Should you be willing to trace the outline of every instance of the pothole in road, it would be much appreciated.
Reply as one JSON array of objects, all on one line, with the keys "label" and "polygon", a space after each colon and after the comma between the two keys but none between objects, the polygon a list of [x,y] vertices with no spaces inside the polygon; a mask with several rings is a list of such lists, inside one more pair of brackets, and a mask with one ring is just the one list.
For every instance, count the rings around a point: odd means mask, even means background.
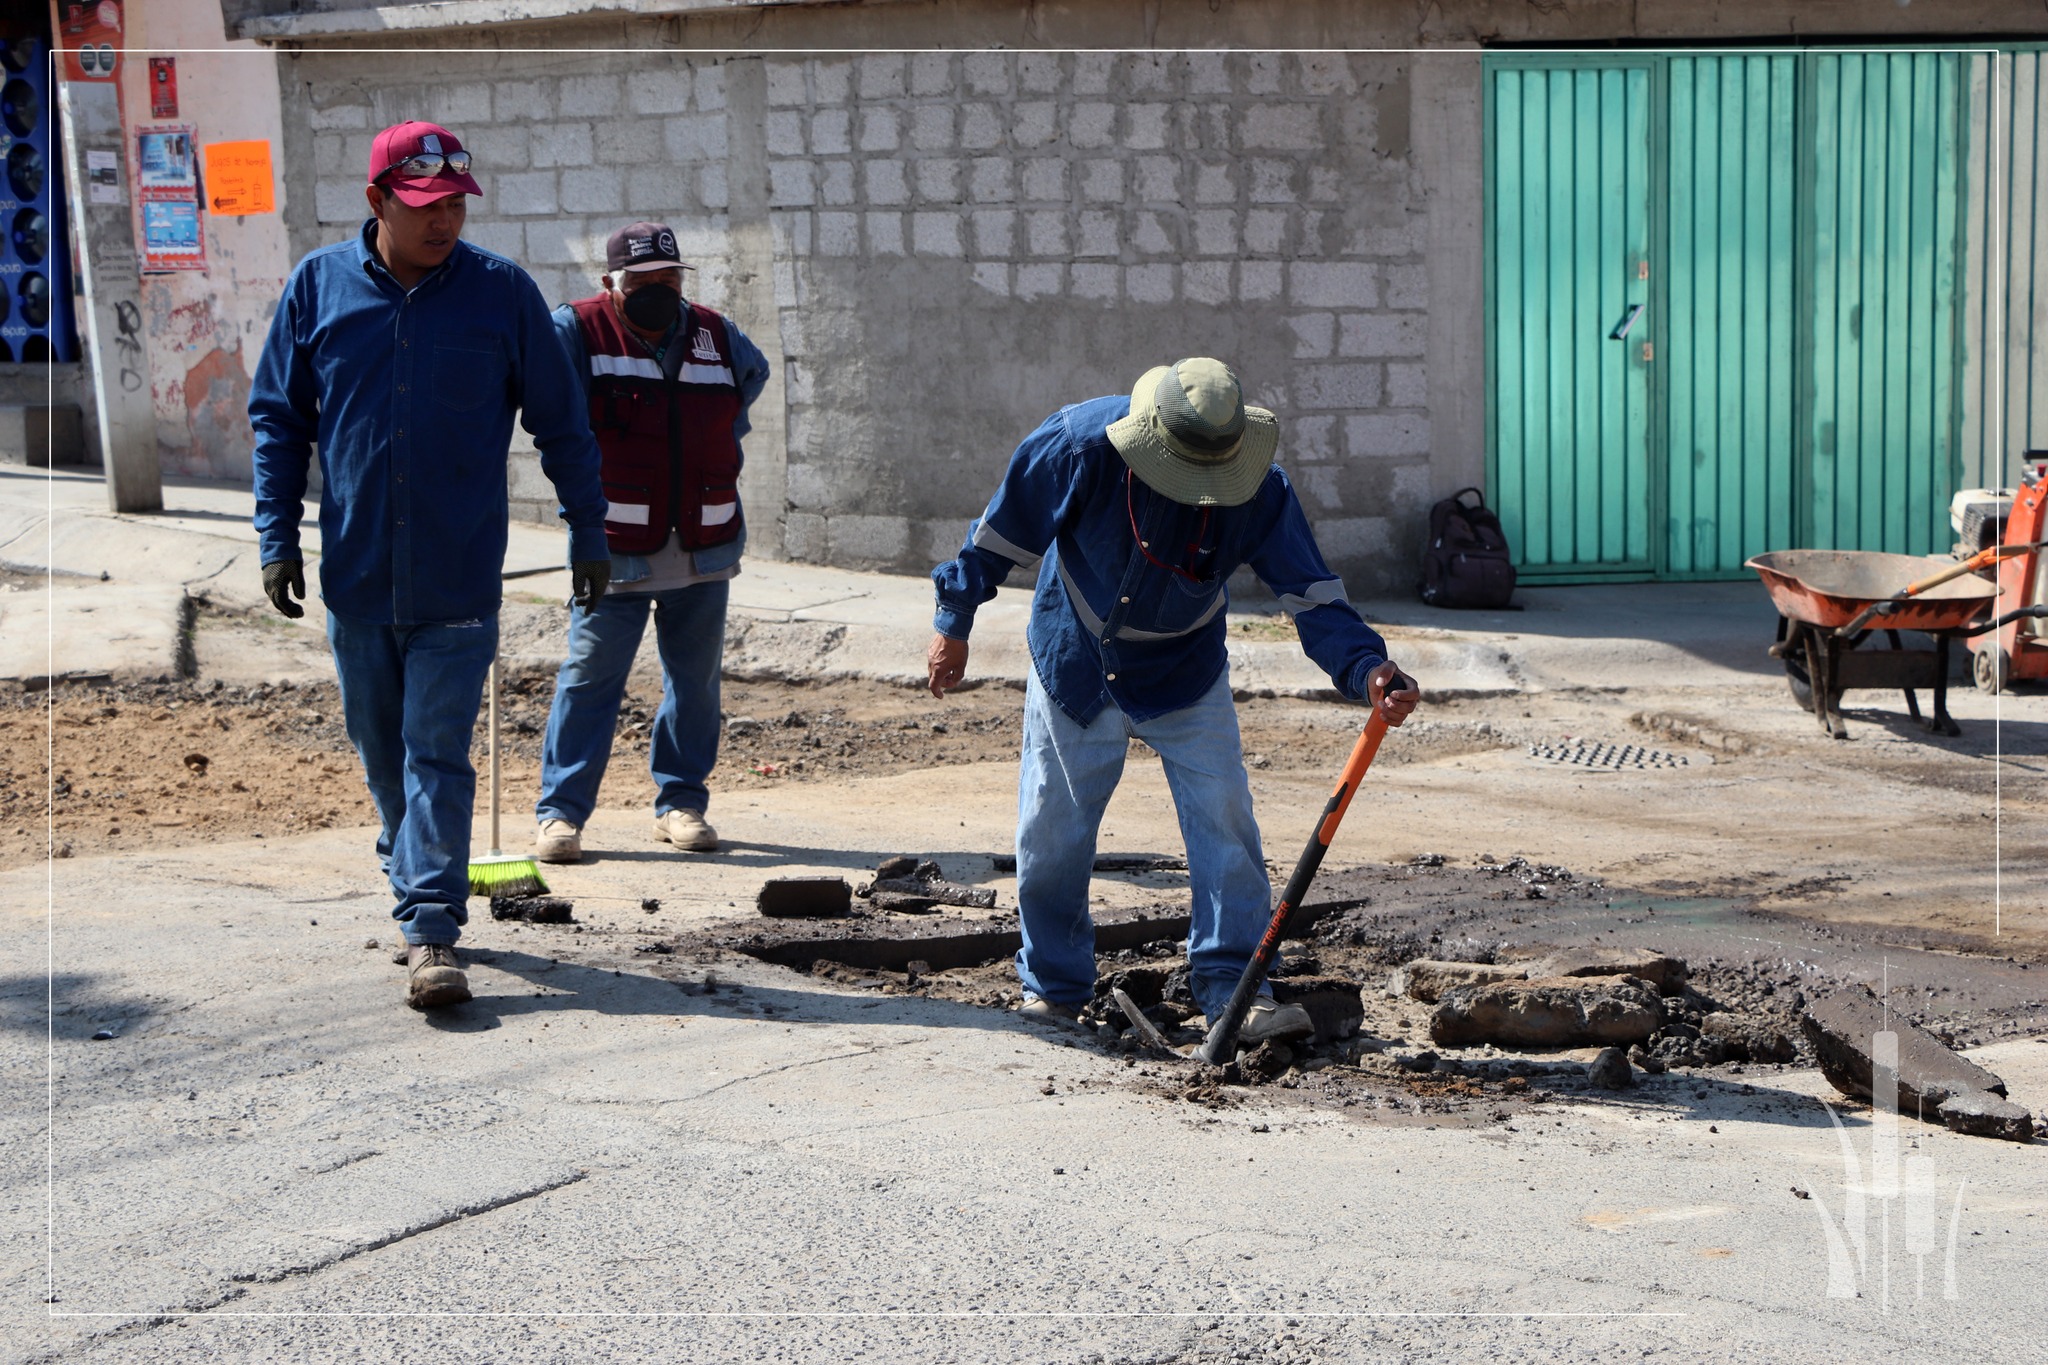
[{"label": "pothole in road", "polygon": [[[1490,858],[1462,866],[1430,854],[1405,865],[1349,869],[1326,875],[1325,898],[1299,910],[1272,984],[1277,997],[1302,1003],[1318,1026],[1314,1037],[1249,1058],[1222,1074],[1148,1055],[1109,993],[1122,988],[1176,1047],[1186,1051],[1203,1038],[1206,1024],[1188,988],[1185,956],[1189,919],[1184,899],[1097,914],[1097,996],[1082,1010],[1083,1033],[1054,1035],[1122,1056],[1149,1089],[1213,1108],[1241,1102],[1260,1084],[1312,1106],[1462,1123],[1510,1122],[1543,1101],[1621,1101],[1585,1075],[1596,1046],[1441,1045],[1431,1038],[1435,1001],[1390,993],[1390,977],[1415,959],[1498,965],[1518,977],[1569,950],[1621,956],[1643,949],[1685,954],[1692,975],[1670,983],[1660,1002],[1664,1021],[1634,1049],[1637,1086],[1625,1102],[1668,1109],[1675,1118],[1733,1096],[1765,1109],[1808,1103],[1774,1091],[1764,1079],[1810,1060],[1796,1020],[1809,992],[1822,995],[1839,983],[1807,962],[1759,959],[1739,951],[1749,905],[1616,893],[1561,866]],[[841,987],[997,1009],[1013,1009],[1020,999],[1013,960],[1021,941],[1014,912],[949,911],[913,917],[871,913],[818,921],[726,924],[689,946],[751,957]]]}]

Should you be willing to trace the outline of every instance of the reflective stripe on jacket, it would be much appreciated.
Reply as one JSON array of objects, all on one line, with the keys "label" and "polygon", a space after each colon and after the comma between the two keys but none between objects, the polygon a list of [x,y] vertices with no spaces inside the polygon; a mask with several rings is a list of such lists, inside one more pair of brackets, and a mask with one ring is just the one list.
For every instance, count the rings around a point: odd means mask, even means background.
[{"label": "reflective stripe on jacket", "polygon": [[1226,667],[1227,578],[1241,566],[1250,567],[1292,616],[1305,650],[1347,698],[1365,699],[1367,674],[1386,659],[1385,643],[1346,600],[1342,582],[1327,568],[1289,479],[1276,464],[1249,503],[1205,510],[1173,502],[1134,478],[1107,438],[1106,427],[1129,413],[1129,397],[1111,395],[1055,412],[1019,445],[986,512],[972,524],[959,556],[935,568],[937,631],[952,638],[968,638],[977,606],[991,598],[1013,568],[1039,569],[1028,638],[1037,673],[1055,702],[1078,723],[1087,724],[1109,703],[1139,722],[1193,704]]}]

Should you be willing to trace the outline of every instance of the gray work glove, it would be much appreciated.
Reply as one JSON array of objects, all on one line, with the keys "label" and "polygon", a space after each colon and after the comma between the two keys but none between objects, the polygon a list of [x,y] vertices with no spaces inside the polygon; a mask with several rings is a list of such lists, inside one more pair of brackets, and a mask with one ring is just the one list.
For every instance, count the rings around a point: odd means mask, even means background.
[{"label": "gray work glove", "polygon": [[606,593],[610,578],[610,559],[572,563],[572,603],[587,611],[595,607]]},{"label": "gray work glove", "polygon": [[304,600],[305,590],[301,559],[283,559],[262,565],[263,589],[278,611],[287,618],[297,619],[304,615],[304,608],[292,599]]}]

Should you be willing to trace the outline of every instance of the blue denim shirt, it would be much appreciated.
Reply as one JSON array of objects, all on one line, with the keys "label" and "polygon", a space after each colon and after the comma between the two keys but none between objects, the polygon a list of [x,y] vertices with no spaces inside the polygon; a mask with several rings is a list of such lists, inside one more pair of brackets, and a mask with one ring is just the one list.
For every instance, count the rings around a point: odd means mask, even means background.
[{"label": "blue denim shirt", "polygon": [[446,262],[407,292],[387,271],[372,246],[373,218],[354,241],[319,249],[302,260],[286,284],[254,376],[248,413],[254,430],[255,521],[263,563],[300,558],[299,527],[310,454],[317,443],[322,477],[320,592],[329,609],[366,623],[406,625],[480,619],[498,611],[507,536],[507,455],[515,411],[536,442],[543,470],[559,495],[578,561],[605,557],[605,504],[587,411],[536,284],[513,262],[460,241]]},{"label": "blue denim shirt", "polygon": [[1249,566],[1292,616],[1304,649],[1349,699],[1365,699],[1367,674],[1386,659],[1385,643],[1346,600],[1342,583],[1326,566],[1292,486],[1276,464],[1249,503],[1206,510],[1176,503],[1134,477],[1107,437],[1106,428],[1130,413],[1129,396],[1109,396],[1070,406],[1051,416],[1016,448],[999,489],[970,531],[959,557],[935,568],[937,631],[966,640],[978,605],[990,599],[1013,567],[1039,568],[1027,638],[1038,675],[1052,699],[1076,722],[1087,725],[1110,702],[1139,722],[1189,706],[1210,688],[1226,667],[1227,579],[1241,566]]},{"label": "blue denim shirt", "polygon": [[[734,423],[734,438],[740,465],[744,469],[743,439],[751,430],[749,410],[767,383],[771,366],[763,353],[728,317],[724,321],[742,407]],[[569,356],[580,386],[587,414],[590,367],[588,347],[572,306],[564,303],[552,315],[557,336]],[[730,542],[691,553],[697,574],[717,574],[740,562],[747,538],[742,504],[740,535]],[[645,556],[613,553],[611,584],[617,588],[647,579],[652,571]],[[672,377],[681,363],[682,350],[673,348],[680,323],[672,324],[664,340],[663,370]]]}]

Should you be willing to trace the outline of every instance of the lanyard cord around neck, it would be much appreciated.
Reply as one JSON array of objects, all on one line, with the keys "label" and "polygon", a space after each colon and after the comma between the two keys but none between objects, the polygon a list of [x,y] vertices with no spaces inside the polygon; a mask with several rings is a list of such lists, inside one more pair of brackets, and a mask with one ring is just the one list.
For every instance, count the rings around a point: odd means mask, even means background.
[{"label": "lanyard cord around neck", "polygon": [[[1201,576],[1189,570],[1165,563],[1151,553],[1147,543],[1141,537],[1135,515],[1134,500],[1134,471],[1127,468],[1125,481],[1127,512],[1134,541],[1143,556],[1153,565],[1193,583],[1202,584],[1212,580],[1214,575]],[[1201,556],[1211,551],[1201,545],[1208,529],[1211,509],[1203,506],[1194,539],[1186,545],[1187,563],[1192,564]]]}]

